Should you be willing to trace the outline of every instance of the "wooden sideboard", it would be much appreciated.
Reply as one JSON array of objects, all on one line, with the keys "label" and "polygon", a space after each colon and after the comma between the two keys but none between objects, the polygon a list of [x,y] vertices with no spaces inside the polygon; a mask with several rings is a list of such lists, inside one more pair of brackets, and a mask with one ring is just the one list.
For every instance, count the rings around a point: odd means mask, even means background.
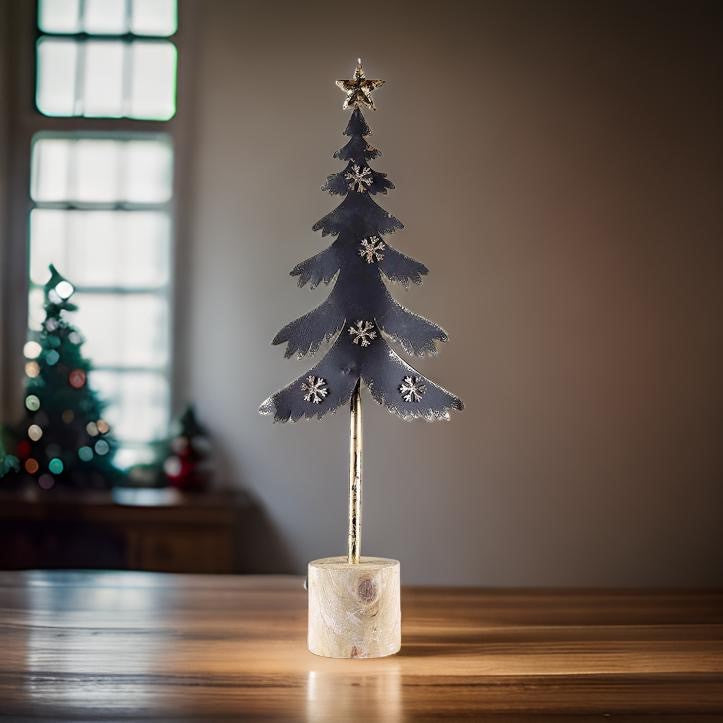
[{"label": "wooden sideboard", "polygon": [[183,494],[173,489],[121,489],[110,492],[74,492],[33,490],[0,492],[0,569],[61,568],[81,568],[208,573],[243,572],[239,547],[245,520],[253,512],[247,496],[241,492],[216,492]]}]

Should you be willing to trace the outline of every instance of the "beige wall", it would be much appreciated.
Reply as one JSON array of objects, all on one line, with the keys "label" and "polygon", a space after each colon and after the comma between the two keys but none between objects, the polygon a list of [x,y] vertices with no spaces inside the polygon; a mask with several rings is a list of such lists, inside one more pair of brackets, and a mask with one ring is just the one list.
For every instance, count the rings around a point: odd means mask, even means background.
[{"label": "beige wall", "polygon": [[287,555],[257,549],[261,567],[302,569],[307,559],[344,552],[348,425],[344,412],[321,422],[275,425],[255,413],[259,401],[312,364],[288,360],[268,342],[283,324],[324,300],[329,288],[299,290],[287,273],[294,265],[328,245],[310,228],[335,202],[318,190],[326,175],[341,167],[332,157],[347,118],[332,80],[347,76],[360,54],[370,74],[389,81],[376,95],[380,110],[368,116],[384,156],[374,164],[397,184],[383,204],[407,225],[393,242],[432,269],[422,288],[393,290],[402,303],[444,325],[451,338],[438,357],[420,363],[424,370],[463,397],[468,408],[447,424],[401,423],[369,400],[366,410],[364,551],[400,558],[405,582],[502,585],[723,584],[723,213],[720,13],[715,3],[397,2],[254,2],[216,0],[200,3],[196,68],[195,169],[192,183],[188,289],[185,300],[189,376],[187,388],[220,443],[226,477],[252,490],[267,510]]}]

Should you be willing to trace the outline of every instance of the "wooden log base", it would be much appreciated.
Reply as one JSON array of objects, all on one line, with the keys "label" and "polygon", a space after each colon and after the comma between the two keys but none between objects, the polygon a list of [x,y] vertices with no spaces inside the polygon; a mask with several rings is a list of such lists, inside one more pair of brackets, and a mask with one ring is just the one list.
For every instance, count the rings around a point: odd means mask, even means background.
[{"label": "wooden log base", "polygon": [[378,658],[398,653],[401,645],[400,563],[396,560],[363,556],[358,564],[349,563],[346,557],[329,557],[310,562],[308,566],[308,650],[317,655],[334,658]]}]

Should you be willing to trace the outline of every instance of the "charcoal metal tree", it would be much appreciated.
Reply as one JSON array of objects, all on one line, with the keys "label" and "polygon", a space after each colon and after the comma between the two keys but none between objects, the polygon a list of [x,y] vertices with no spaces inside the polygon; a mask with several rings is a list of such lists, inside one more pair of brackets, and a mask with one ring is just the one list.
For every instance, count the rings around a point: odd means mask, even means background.
[{"label": "charcoal metal tree", "polygon": [[67,319],[66,314],[78,308],[70,300],[75,291],[74,286],[51,265],[50,278],[44,287],[44,303],[45,317],[41,330],[26,346],[25,416],[19,428],[18,454],[23,464],[23,473],[36,480],[45,489],[58,485],[87,488],[109,487],[120,475],[112,463],[115,444],[108,424],[102,417],[104,405],[87,381],[92,366],[82,351],[83,337]]},{"label": "charcoal metal tree", "polygon": [[274,420],[284,422],[315,416],[319,418],[351,401],[349,562],[359,560],[361,501],[361,428],[360,381],[365,384],[376,401],[404,419],[423,418],[429,420],[449,419],[450,409],[462,410],[462,401],[402,360],[388,341],[396,342],[409,355],[420,356],[436,352],[436,343],[448,340],[441,327],[404,308],[391,296],[382,278],[405,285],[419,284],[428,270],[424,265],[391,247],[388,236],[404,226],[401,222],[377,204],[373,198],[395,187],[384,173],[372,169],[369,163],[381,154],[366,141],[371,132],[359,106],[375,107],[370,92],[384,81],[367,80],[359,60],[353,79],[336,82],[348,94],[343,108],[354,108],[344,133],[350,140],[333,156],[347,164],[343,170],[329,176],[322,189],[344,198],[338,206],[313,226],[313,230],[336,237],[330,247],[296,266],[290,274],[298,277],[299,286],[336,282],[325,303],[285,326],[273,340],[273,344],[286,344],[286,357],[314,354],[324,342],[334,339],[330,349],[317,365],[269,398],[260,407],[261,413],[274,415]]}]

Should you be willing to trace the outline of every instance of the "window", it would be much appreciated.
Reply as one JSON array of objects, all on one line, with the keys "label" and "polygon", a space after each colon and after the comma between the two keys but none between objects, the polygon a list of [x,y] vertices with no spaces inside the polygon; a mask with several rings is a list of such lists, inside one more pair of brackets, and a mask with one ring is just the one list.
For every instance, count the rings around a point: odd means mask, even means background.
[{"label": "window", "polygon": [[176,47],[167,38],[175,33],[177,24],[175,0],[40,0],[38,7],[38,27],[42,34],[37,42],[37,69],[36,102],[39,112],[49,116],[122,117],[140,119],[167,120],[175,114]]},{"label": "window", "polygon": [[176,48],[172,39],[177,25],[175,0],[39,0],[37,10],[36,75],[35,98],[40,120],[31,140],[29,237],[29,328],[38,329],[43,319],[42,290],[51,262],[76,285],[78,310],[73,319],[86,338],[84,351],[95,366],[90,381],[109,405],[105,415],[121,444],[115,462],[123,467],[152,459],[151,443],[166,436],[170,407],[171,311],[174,187],[174,151],[172,127],[168,122],[176,113]]}]

